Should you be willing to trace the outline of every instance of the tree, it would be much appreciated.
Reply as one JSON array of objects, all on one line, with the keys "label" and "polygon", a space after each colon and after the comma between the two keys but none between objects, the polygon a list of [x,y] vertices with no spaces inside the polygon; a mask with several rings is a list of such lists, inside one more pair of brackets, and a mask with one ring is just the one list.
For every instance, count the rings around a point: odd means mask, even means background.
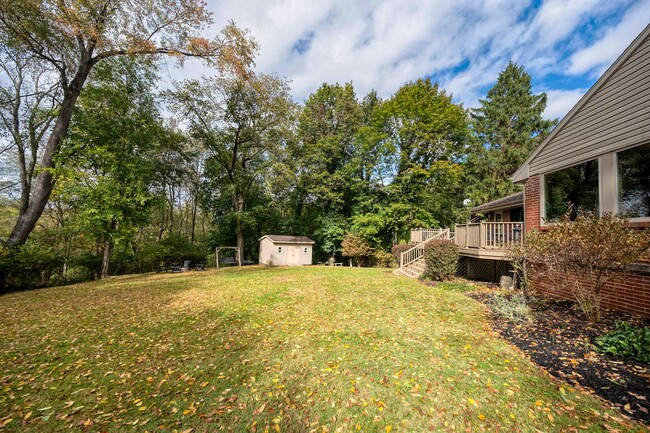
[{"label": "tree", "polygon": [[109,0],[74,0],[67,2],[52,0],[35,1],[25,0],[0,0],[0,43],[24,53],[31,53],[57,78],[62,94],[53,128],[44,147],[38,175],[33,186],[31,202],[17,222],[7,242],[10,246],[24,243],[42,214],[53,188],[52,168],[68,131],[74,107],[92,69],[99,63],[109,58],[121,56],[170,55],[181,60],[188,56],[201,58],[221,69],[228,68],[245,76],[257,45],[231,22],[223,31],[220,36],[210,40],[197,36],[197,32],[211,24],[212,20],[203,0],[124,0],[117,2]]},{"label": "tree", "polygon": [[[439,224],[449,224],[455,220],[456,209],[462,207],[462,196],[459,192],[460,187],[459,174],[462,170],[460,162],[464,156],[464,151],[468,133],[467,126],[467,115],[462,106],[454,104],[451,97],[428,79],[421,79],[403,85],[378,111],[379,124],[385,135],[385,140],[392,147],[393,159],[393,180],[387,189],[390,203],[402,205],[396,209],[400,215],[418,215],[417,220],[405,221],[406,226],[395,227],[396,232],[403,232],[424,222],[428,226]],[[396,214],[394,220],[402,219]]]},{"label": "tree", "polygon": [[111,60],[100,65],[95,69],[77,106],[66,145],[57,160],[64,160],[55,174],[62,196],[70,203],[76,214],[76,224],[97,239],[103,245],[103,256],[100,278],[108,276],[112,249],[116,242],[129,240],[133,231],[148,220],[151,196],[152,168],[150,155],[158,144],[160,133],[159,116],[152,92],[155,78],[151,65],[125,58]]},{"label": "tree", "polygon": [[511,61],[499,75],[496,83],[488,92],[485,99],[480,99],[481,107],[472,110],[471,121],[475,140],[468,159],[470,190],[471,197],[476,204],[498,198],[516,192],[516,186],[510,181],[510,177],[547,135],[556,123],[556,120],[546,120],[541,116],[546,107],[547,98],[546,93],[532,94],[531,76],[526,72],[523,66],[519,66]]},{"label": "tree", "polygon": [[36,167],[45,136],[49,132],[55,116],[54,108],[56,104],[58,85],[50,81],[46,69],[39,64],[34,54],[19,52],[9,46],[0,46],[0,69],[8,79],[0,89],[0,130],[4,131],[8,139],[8,148],[0,150],[0,154],[10,149],[15,154],[19,172],[20,197],[18,214],[19,218],[24,214],[30,204],[30,195]]},{"label": "tree", "polygon": [[292,121],[294,117],[295,105],[292,101],[287,84],[275,76],[262,74],[258,75],[251,74],[248,78],[205,78],[201,80],[191,80],[180,85],[177,91],[170,93],[178,109],[182,110],[189,119],[191,135],[203,144],[208,151],[206,162],[206,177],[210,183],[212,191],[220,208],[224,209],[223,204],[229,202],[231,207],[223,216],[235,218],[237,245],[244,257],[244,231],[246,224],[250,224],[251,214],[246,214],[247,204],[258,196],[264,179],[291,133]]},{"label": "tree", "polygon": [[295,156],[300,159],[304,175],[300,180],[300,186],[319,209],[342,214],[348,218],[351,214],[355,195],[352,188],[352,175],[350,163],[355,154],[355,139],[361,125],[362,111],[351,83],[343,85],[324,84],[314,93],[309,96],[299,117],[298,136],[301,145]]},{"label": "tree", "polygon": [[373,249],[360,235],[352,233],[348,233],[342,242],[341,249],[343,255],[354,259],[359,267],[361,266],[363,262],[373,255]]}]

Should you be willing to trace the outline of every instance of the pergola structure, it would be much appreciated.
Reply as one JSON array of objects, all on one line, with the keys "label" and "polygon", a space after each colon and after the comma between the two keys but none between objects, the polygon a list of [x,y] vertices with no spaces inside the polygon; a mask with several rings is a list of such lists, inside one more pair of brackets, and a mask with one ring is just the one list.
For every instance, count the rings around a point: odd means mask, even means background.
[{"label": "pergola structure", "polygon": [[219,264],[220,260],[219,261],[220,252],[223,250],[234,250],[236,254],[235,260],[238,266],[241,266],[241,253],[239,248],[237,247],[226,246],[224,247],[216,247],[215,253],[216,261],[216,268],[219,268]]}]

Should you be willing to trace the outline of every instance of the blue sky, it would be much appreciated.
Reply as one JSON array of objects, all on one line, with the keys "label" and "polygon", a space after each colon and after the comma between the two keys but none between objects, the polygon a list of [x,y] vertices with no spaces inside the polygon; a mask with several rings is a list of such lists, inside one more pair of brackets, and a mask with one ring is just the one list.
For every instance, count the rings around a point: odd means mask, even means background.
[{"label": "blue sky", "polygon": [[[525,67],[532,77],[535,92],[545,91],[548,95],[547,117],[561,117],[567,112],[650,21],[650,0],[545,0],[541,1],[501,0],[442,1],[438,0],[208,0],[208,6],[215,16],[215,27],[221,27],[228,19],[234,19],[240,27],[248,28],[261,47],[256,63],[260,72],[275,73],[290,80],[295,100],[301,102],[324,82],[332,83],[352,81],[360,98],[373,88],[385,99],[406,82],[428,75],[467,107],[475,107],[495,81],[498,74],[511,59]],[[193,76],[209,73],[197,67],[182,75]]]}]

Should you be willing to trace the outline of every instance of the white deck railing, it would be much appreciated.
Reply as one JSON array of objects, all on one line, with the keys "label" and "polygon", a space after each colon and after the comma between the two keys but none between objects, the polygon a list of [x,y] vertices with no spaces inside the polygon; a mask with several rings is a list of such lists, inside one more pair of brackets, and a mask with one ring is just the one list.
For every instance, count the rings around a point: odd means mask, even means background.
[{"label": "white deck railing", "polygon": [[479,222],[481,223],[459,224],[455,225],[455,242],[457,246],[466,248],[505,249],[514,244],[522,242],[523,236],[523,222]]},{"label": "white deck railing", "polygon": [[439,235],[443,232],[449,229],[425,229],[420,228],[416,229],[411,229],[410,242],[412,244],[418,244],[426,241]]},{"label": "white deck railing", "polygon": [[419,230],[427,234],[421,237],[425,239],[412,248],[400,254],[400,268],[402,268],[422,257],[424,250],[424,246],[429,242],[435,239],[447,240],[451,239],[451,234],[450,229],[440,229],[430,230],[416,229],[411,231],[411,239],[413,243],[414,233]]}]

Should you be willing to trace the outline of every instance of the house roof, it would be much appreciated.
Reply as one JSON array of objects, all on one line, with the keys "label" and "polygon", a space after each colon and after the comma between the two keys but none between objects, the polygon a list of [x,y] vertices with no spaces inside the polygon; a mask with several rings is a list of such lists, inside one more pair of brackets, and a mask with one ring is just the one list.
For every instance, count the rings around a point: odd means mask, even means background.
[{"label": "house roof", "polygon": [[310,244],[315,244],[315,242],[307,237],[303,236],[298,236],[276,235],[265,235],[258,240],[260,241],[265,238],[267,238],[275,243],[281,243]]},{"label": "house roof", "polygon": [[607,83],[609,79],[633,54],[639,46],[643,43],[650,33],[650,23],[645,28],[596,82],[583,96],[546,138],[510,178],[516,183],[523,182],[529,177],[530,164],[565,127],[581,110],[603,86]]},{"label": "house roof", "polygon": [[498,199],[475,207],[471,209],[471,213],[483,213],[491,211],[496,210],[514,207],[523,205],[524,201],[524,195],[523,191],[504,197]]}]

